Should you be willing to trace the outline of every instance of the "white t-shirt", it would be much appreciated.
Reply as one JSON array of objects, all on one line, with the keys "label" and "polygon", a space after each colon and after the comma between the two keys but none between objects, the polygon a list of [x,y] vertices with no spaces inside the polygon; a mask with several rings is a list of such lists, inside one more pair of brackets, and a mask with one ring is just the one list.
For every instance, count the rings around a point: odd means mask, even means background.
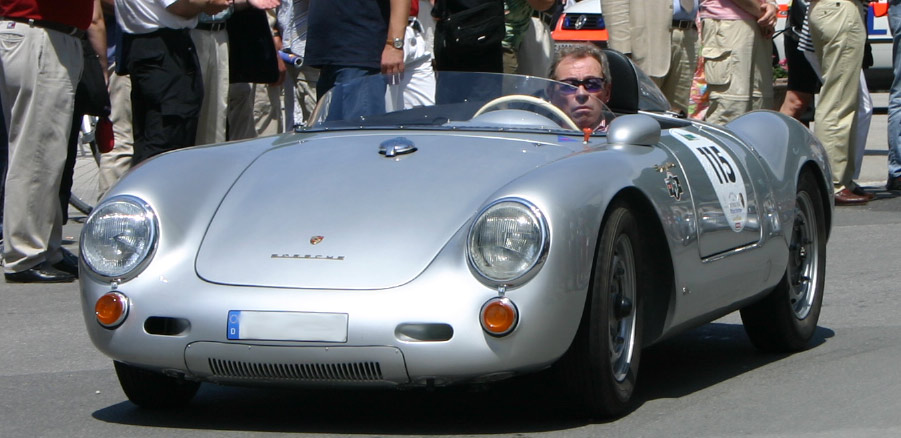
[{"label": "white t-shirt", "polygon": [[190,29],[196,27],[197,17],[187,19],[170,12],[166,9],[177,0],[115,0],[115,7],[116,19],[126,33],[141,34],[152,32],[162,28],[181,29]]}]

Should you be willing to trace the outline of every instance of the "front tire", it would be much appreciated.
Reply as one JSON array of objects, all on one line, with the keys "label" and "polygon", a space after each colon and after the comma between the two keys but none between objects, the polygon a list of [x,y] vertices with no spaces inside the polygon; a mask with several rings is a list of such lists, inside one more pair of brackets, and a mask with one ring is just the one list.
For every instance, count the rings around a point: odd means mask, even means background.
[{"label": "front tire", "polygon": [[804,172],[799,181],[796,202],[796,211],[789,248],[789,261],[784,276],[774,290],[764,299],[740,310],[743,326],[751,341],[758,349],[771,352],[793,352],[805,349],[815,331],[820,313],[823,296],[826,258],[826,235],[824,207],[818,186],[812,174]]},{"label": "front tire", "polygon": [[194,397],[201,383],[183,380],[129,365],[114,360],[116,373],[123,391],[131,402],[143,408],[150,409],[171,409],[186,405]]},{"label": "front tire", "polygon": [[612,207],[603,227],[600,241],[597,247],[589,297],[579,331],[570,349],[561,361],[560,377],[578,405],[572,406],[582,413],[592,417],[614,417],[624,415],[630,408],[638,373],[641,351],[641,288],[648,274],[642,271],[639,261],[645,259],[636,219],[631,210],[618,203]]}]

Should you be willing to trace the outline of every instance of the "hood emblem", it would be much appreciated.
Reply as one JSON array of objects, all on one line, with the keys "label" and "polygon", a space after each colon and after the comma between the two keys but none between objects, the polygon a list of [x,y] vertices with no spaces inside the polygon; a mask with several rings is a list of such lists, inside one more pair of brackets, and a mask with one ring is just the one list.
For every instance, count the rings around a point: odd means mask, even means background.
[{"label": "hood emblem", "polygon": [[324,236],[316,235],[318,236],[312,236],[310,239],[310,244],[312,245],[316,245],[320,243],[324,238]]},{"label": "hood emblem", "polygon": [[580,15],[577,19],[574,26],[576,30],[579,30],[583,28],[587,21],[587,16],[583,15]]},{"label": "hood emblem", "polygon": [[387,157],[394,157],[398,155],[403,155],[415,152],[418,149],[412,141],[404,137],[396,137],[382,142],[379,147],[379,153]]}]

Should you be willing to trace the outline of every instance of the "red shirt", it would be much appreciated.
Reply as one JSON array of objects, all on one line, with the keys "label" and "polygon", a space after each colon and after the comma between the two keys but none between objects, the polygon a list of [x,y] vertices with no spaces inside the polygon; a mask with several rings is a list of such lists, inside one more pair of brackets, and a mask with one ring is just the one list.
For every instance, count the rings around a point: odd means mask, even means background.
[{"label": "red shirt", "polygon": [[0,17],[28,18],[38,20],[44,20],[76,27],[85,30],[90,26],[92,20],[94,0],[3,0],[0,4]]}]

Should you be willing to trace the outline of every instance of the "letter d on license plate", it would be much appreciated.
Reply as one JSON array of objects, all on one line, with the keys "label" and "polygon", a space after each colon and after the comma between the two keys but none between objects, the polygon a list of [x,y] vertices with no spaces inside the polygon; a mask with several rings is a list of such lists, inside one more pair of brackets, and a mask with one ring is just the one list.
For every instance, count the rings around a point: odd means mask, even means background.
[{"label": "letter d on license plate", "polygon": [[227,333],[227,340],[262,340],[285,341],[323,342],[347,342],[347,333],[348,315],[340,313],[284,312],[262,311],[247,311],[233,310],[228,312]]}]

